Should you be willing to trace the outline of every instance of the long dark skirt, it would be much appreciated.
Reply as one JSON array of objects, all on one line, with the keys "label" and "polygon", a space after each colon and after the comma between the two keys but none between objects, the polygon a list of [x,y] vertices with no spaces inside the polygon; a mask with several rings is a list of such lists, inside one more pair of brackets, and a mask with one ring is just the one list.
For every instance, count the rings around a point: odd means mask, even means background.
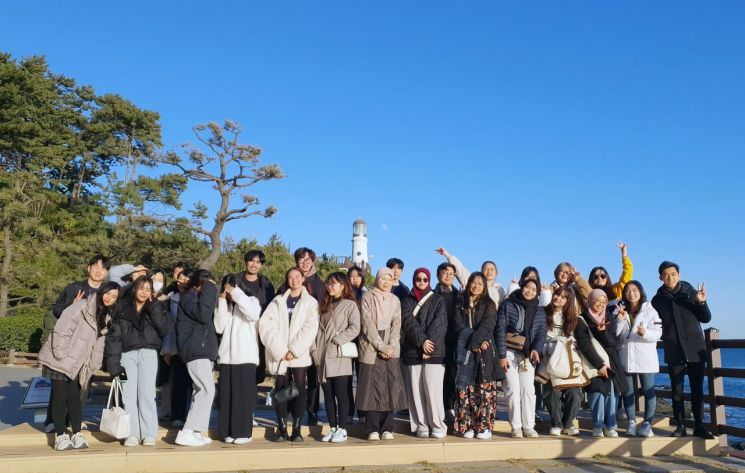
[{"label": "long dark skirt", "polygon": [[359,367],[356,406],[358,410],[367,411],[393,412],[407,408],[407,403],[401,371],[399,359],[384,360],[376,357],[375,364],[360,363]]}]

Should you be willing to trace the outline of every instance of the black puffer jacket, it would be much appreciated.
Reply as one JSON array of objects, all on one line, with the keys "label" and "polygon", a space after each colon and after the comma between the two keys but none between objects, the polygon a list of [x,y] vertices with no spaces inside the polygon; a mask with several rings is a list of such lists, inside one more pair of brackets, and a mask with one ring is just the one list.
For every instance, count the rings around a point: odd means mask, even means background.
[{"label": "black puffer jacket", "polygon": [[[406,297],[401,304],[402,324],[404,335],[402,345],[401,358],[406,365],[426,364],[443,364],[446,353],[445,341],[448,325],[447,312],[444,299],[440,294],[432,293],[421,307],[416,316],[412,314],[418,303],[413,294]],[[430,340],[434,345],[434,351],[427,360],[423,359],[423,345],[426,340]]]},{"label": "black puffer jacket", "polygon": [[177,315],[176,332],[180,359],[185,363],[199,359],[208,359],[215,362],[218,354],[218,342],[213,320],[215,308],[217,304],[217,286],[206,280],[203,284],[201,293],[193,290],[181,295]]},{"label": "black puffer jacket", "polygon": [[106,347],[106,364],[108,372],[114,376],[122,373],[121,360],[122,353],[140,349],[149,349],[160,350],[162,339],[172,327],[172,323],[167,314],[166,307],[162,302],[154,301],[146,303],[138,315],[132,295],[128,297],[122,299],[116,309],[111,325],[111,329],[107,336]]},{"label": "black puffer jacket", "polygon": [[[585,388],[588,392],[600,392],[607,396],[610,391],[610,382],[614,383],[615,395],[626,392],[627,386],[626,377],[616,347],[617,343],[616,330],[617,319],[610,309],[606,309],[606,316],[607,322],[605,328],[602,332],[586,310],[580,317],[584,320],[579,320],[574,333],[580,350],[596,368],[602,366],[597,361],[603,361],[593,356],[587,356],[594,354],[594,348],[586,349],[587,344],[593,345],[589,339],[590,334],[596,339],[605,350],[609,358],[611,371],[609,379],[598,377],[592,378],[590,385]],[[587,332],[587,339],[582,332]]]},{"label": "black puffer jacket", "polygon": [[687,362],[704,362],[707,358],[707,352],[701,324],[711,322],[711,313],[707,303],[701,304],[696,300],[696,290],[689,283],[681,281],[676,291],[669,291],[664,286],[659,288],[656,294],[651,301],[654,308],[658,313],[662,322],[662,339],[664,348],[665,360],[667,364],[679,364]]},{"label": "black puffer jacket", "polygon": [[484,340],[490,345],[485,352],[474,352],[474,359],[480,368],[477,377],[477,383],[483,383],[502,380],[506,377],[498,361],[494,337],[497,315],[496,304],[488,297],[482,297],[472,311],[467,307],[465,293],[464,292],[456,308],[454,319],[456,334],[466,326],[475,330],[468,340],[468,349],[472,350],[479,347]]}]

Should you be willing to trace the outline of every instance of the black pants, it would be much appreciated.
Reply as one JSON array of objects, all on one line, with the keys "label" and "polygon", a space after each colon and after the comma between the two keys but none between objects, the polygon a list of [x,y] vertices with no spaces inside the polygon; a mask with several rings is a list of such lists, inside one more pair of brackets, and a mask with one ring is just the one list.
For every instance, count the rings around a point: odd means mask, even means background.
[{"label": "black pants", "polygon": [[355,409],[354,390],[354,374],[358,372],[358,360],[353,358],[352,363],[353,371],[353,375],[348,377],[347,387],[348,411],[348,417],[350,421],[354,416],[356,408]]},{"label": "black pants", "polygon": [[582,393],[581,389],[577,387],[561,390],[553,389],[550,383],[543,385],[543,401],[551,417],[551,427],[568,428],[573,426],[573,421],[577,416],[582,398]]},{"label": "black pants", "polygon": [[317,416],[320,406],[320,393],[317,372],[316,366],[312,364],[307,369],[307,411]]},{"label": "black pants", "polygon": [[445,364],[445,372],[443,382],[443,395],[444,407],[446,411],[446,416],[449,415],[447,411],[454,409],[454,405],[456,400],[456,384],[457,364],[448,359]]},{"label": "black pants", "polygon": [[82,414],[82,407],[81,390],[77,380],[62,381],[58,380],[52,380],[52,417],[57,435],[61,435],[65,433],[65,420],[68,415],[73,435],[81,430]]},{"label": "black pants", "polygon": [[[306,385],[307,367],[300,368],[290,368],[285,375],[277,376],[275,385],[278,389],[289,384],[291,377],[298,389],[299,395],[288,404],[291,404],[292,414],[294,419],[301,419],[306,409],[307,395]],[[284,419],[287,417],[288,403],[284,403],[274,406],[278,419]]]},{"label": "black pants", "polygon": [[349,409],[348,386],[352,376],[339,376],[335,377],[329,377],[326,382],[321,384],[323,391],[326,411],[330,427],[339,427],[345,429],[347,428],[347,424]]},{"label": "black pants", "polygon": [[232,437],[237,438],[252,438],[253,414],[257,399],[256,373],[257,365],[253,364],[239,364],[237,365],[219,365],[219,413],[218,430],[220,438]]},{"label": "black pants", "polygon": [[383,412],[379,411],[366,411],[365,426],[366,435],[375,432],[381,433],[384,432],[393,432],[394,424],[394,412],[390,411]]},{"label": "black pants", "polygon": [[696,426],[703,424],[703,381],[705,373],[705,362],[690,362],[686,364],[680,364],[668,365],[668,369],[671,381],[673,416],[679,426],[683,425],[685,417],[684,398],[684,376],[688,374],[691,391],[691,399],[692,411]]},{"label": "black pants", "polygon": [[171,373],[172,379],[171,402],[171,414],[172,420],[178,420],[185,422],[188,411],[188,403],[191,397],[192,387],[192,380],[189,374],[185,363],[175,354],[171,359]]}]

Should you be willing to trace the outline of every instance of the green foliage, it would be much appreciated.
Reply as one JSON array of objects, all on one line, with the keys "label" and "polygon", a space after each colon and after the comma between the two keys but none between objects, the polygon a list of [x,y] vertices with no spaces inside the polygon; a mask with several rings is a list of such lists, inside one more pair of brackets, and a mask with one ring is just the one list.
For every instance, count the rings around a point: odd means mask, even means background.
[{"label": "green foliage", "polygon": [[0,351],[7,351],[14,349],[24,352],[38,352],[41,348],[41,339],[43,328],[43,318],[38,316],[24,316],[22,317],[8,317],[0,318]]}]

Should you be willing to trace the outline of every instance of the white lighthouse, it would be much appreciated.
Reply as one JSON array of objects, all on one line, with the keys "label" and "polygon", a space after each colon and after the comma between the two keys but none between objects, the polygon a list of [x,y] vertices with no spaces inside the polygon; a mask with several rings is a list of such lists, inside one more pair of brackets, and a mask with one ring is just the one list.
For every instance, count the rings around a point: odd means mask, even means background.
[{"label": "white lighthouse", "polygon": [[357,265],[363,268],[367,268],[368,260],[367,235],[366,222],[359,217],[353,224],[353,237],[352,262]]}]

